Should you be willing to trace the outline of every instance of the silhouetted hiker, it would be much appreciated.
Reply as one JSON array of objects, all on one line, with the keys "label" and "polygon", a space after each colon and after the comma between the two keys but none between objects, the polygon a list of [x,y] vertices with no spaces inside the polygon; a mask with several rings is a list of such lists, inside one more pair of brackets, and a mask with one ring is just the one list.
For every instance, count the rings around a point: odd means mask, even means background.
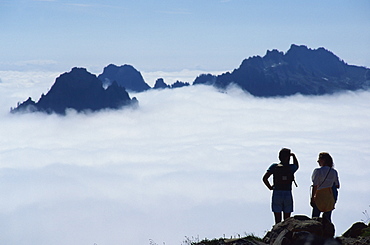
[{"label": "silhouetted hiker", "polygon": [[[269,190],[273,190],[271,206],[274,213],[275,223],[281,222],[282,218],[282,211],[284,215],[284,220],[290,216],[291,212],[293,212],[293,198],[291,190],[292,190],[292,183],[294,180],[294,174],[297,170],[299,166],[298,161],[294,153],[291,153],[291,149],[284,148],[279,151],[279,157],[280,163],[274,163],[269,167],[267,171],[263,177],[263,181]],[[268,179],[273,174],[273,185],[272,187]],[[293,158],[293,164],[289,164],[291,155]]]},{"label": "silhouetted hiker", "polygon": [[324,218],[331,222],[331,217],[332,211],[335,207],[336,200],[337,200],[339,184],[339,180],[337,171],[333,167],[333,160],[329,153],[325,152],[320,152],[317,163],[321,166],[315,169],[312,174],[312,180],[313,184],[312,187],[311,201],[310,203],[313,208],[312,213],[312,217],[319,217],[322,211],[323,213],[323,218]]}]

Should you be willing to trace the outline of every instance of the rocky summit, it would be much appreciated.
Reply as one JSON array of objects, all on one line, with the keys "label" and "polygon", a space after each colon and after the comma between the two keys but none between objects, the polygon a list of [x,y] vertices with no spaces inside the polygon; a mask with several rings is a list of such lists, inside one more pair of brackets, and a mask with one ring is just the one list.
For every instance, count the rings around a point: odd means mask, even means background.
[{"label": "rocky summit", "polygon": [[118,66],[111,64],[104,68],[103,73],[98,76],[98,79],[102,81],[104,85],[109,85],[115,82],[119,85],[125,88],[126,90],[136,92],[142,92],[146,90],[150,89],[150,87],[144,80],[140,72],[136,70],[132,65],[126,65]]},{"label": "rocky summit", "polygon": [[11,110],[12,113],[23,112],[39,112],[65,114],[67,109],[73,109],[79,112],[88,110],[93,111],[97,111],[103,109],[117,109],[125,106],[138,104],[136,98],[131,99],[125,89],[114,82],[105,89],[104,89],[101,81],[94,75],[90,73],[84,68],[73,68],[71,71],[63,74],[58,77],[48,93],[45,95],[43,94],[37,103],[30,98],[24,102],[20,104],[15,108]]},{"label": "rocky summit", "polygon": [[225,238],[210,240],[205,240],[195,243],[190,243],[194,245],[302,245],[300,244],[309,245],[366,245],[370,244],[370,226],[360,222],[353,224],[341,237],[334,237],[335,231],[335,225],[320,218],[315,218],[311,219],[303,215],[296,215],[285,220],[273,226],[271,230],[267,232],[263,239],[253,236],[242,237],[226,239]]},{"label": "rocky summit", "polygon": [[231,84],[235,84],[251,94],[257,96],[267,97],[276,96],[287,96],[299,93],[305,95],[315,95],[330,94],[341,91],[367,89],[370,87],[370,69],[363,67],[349,65],[331,52],[323,48],[314,49],[310,49],[303,45],[298,46],[293,44],[285,54],[277,50],[268,51],[264,57],[256,56],[245,59],[238,68],[232,71],[216,76],[210,74],[198,76],[192,84],[204,84],[213,85],[219,88],[225,88]]}]

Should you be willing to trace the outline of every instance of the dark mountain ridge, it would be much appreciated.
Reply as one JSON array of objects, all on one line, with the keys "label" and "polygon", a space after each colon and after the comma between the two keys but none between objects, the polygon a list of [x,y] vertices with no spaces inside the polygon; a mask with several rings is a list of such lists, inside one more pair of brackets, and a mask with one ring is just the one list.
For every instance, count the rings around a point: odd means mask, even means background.
[{"label": "dark mountain ridge", "polygon": [[216,76],[209,74],[200,76],[196,78],[193,84],[206,84],[213,85],[220,88],[225,88],[231,84],[235,84],[253,95],[266,97],[275,96],[286,96],[298,93],[306,95],[316,95],[329,94],[345,90],[351,90],[368,89],[370,84],[370,69],[363,67],[348,65],[331,52],[323,48],[319,48],[315,50],[310,49],[305,46],[292,45],[285,54],[277,50],[268,51],[264,57],[256,56],[243,60],[238,69]]},{"label": "dark mountain ridge", "polygon": [[103,73],[98,76],[98,79],[102,81],[104,85],[109,85],[115,82],[122,87],[123,87],[129,91],[138,92],[142,92],[146,90],[150,89],[150,87],[144,80],[140,72],[136,70],[132,65],[126,65],[118,66],[111,64],[104,68]]},{"label": "dark mountain ridge", "polygon": [[[367,90],[370,86],[370,68],[349,65],[331,52],[323,48],[310,49],[303,45],[299,46],[293,44],[286,53],[277,50],[267,51],[264,57],[254,56],[242,61],[241,65],[231,72],[227,72],[217,76],[210,74],[201,74],[194,81],[192,85],[202,84],[210,85],[223,89],[234,83],[245,91],[255,96],[267,97],[280,96],[288,96],[296,94],[311,95],[321,95],[344,91]],[[48,93],[42,96],[37,103],[30,98],[10,112],[29,111],[40,111],[48,113],[54,113],[64,114],[67,108],[72,108],[79,112],[86,110],[96,111],[106,108],[116,109],[137,103],[136,98],[131,99],[126,90],[134,92],[142,92],[152,88],[145,82],[140,72],[130,65],[117,66],[110,63],[98,77],[90,73],[84,68],[73,68],[71,72],[60,75]],[[177,81],[171,85],[167,85],[162,78],[158,78],[153,89],[172,89],[191,85],[186,82]]]},{"label": "dark mountain ridge", "polygon": [[[201,74],[193,81],[193,85],[201,84],[212,85],[223,89],[232,84],[238,85],[239,87],[255,96],[269,97],[274,96],[287,96],[299,93],[305,95],[315,95],[330,94],[341,91],[350,90],[368,89],[370,86],[370,69],[363,67],[349,65],[334,54],[324,48],[311,49],[303,45],[298,45],[292,44],[290,48],[286,53],[276,50],[268,50],[264,56],[254,56],[244,60],[238,68],[217,76],[210,74]],[[117,66],[112,64],[104,68],[103,73],[97,77],[104,83],[109,84],[114,81],[125,88],[129,91],[140,92],[147,90],[151,88],[144,80],[139,71],[129,65]],[[153,89],[177,88],[190,85],[190,83],[179,81],[171,85],[165,84],[163,78],[158,78]]]},{"label": "dark mountain ridge", "polygon": [[11,112],[21,112],[28,111],[33,112],[37,111],[49,113],[65,114],[67,109],[73,109],[79,112],[87,110],[96,111],[107,108],[112,109],[117,109],[129,105],[133,105],[137,103],[136,98],[131,99],[125,88],[121,87],[115,82],[114,82],[105,89],[104,89],[101,81],[94,75],[90,73],[84,68],[73,68],[71,72],[65,73],[59,76],[49,91],[46,95],[42,94],[41,97],[37,103],[30,98],[21,104],[16,108],[11,110]]}]

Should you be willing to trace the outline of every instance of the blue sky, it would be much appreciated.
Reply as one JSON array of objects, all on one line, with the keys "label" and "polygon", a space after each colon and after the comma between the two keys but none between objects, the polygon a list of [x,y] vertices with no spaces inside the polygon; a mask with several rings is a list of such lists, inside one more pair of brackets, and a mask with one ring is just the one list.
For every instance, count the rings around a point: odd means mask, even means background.
[{"label": "blue sky", "polygon": [[126,1],[110,0],[0,0],[0,70],[49,70],[66,71],[75,66],[83,66],[94,72],[101,72],[104,66],[113,63],[118,65],[130,64],[141,71],[178,71],[183,69],[211,71],[216,70],[231,70],[238,67],[243,59],[255,55],[264,55],[266,50],[277,49],[286,52],[292,43],[306,45],[311,48],[326,47],[348,63],[370,67],[370,1],[365,0],[347,1],[341,0],[331,1],[300,1],[286,0],[282,1],[216,0],[183,0],[179,1],[145,0]]}]

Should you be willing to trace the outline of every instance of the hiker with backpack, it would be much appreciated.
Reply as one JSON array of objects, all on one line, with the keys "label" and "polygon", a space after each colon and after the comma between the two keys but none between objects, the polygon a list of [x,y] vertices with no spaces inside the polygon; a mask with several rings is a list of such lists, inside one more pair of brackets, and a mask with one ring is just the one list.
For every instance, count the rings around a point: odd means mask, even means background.
[{"label": "hiker with backpack", "polygon": [[319,217],[322,211],[323,213],[323,218],[330,222],[331,222],[331,218],[332,210],[334,210],[338,194],[339,182],[338,173],[333,167],[333,160],[329,153],[325,152],[319,153],[318,161],[317,161],[321,168],[315,168],[312,174],[312,180],[313,184],[312,187],[311,201],[310,203],[313,209],[312,212],[312,217]]},{"label": "hiker with backpack", "polygon": [[[274,163],[269,167],[267,171],[264,175],[262,180],[269,190],[273,190],[272,197],[272,203],[271,201],[272,212],[274,213],[275,223],[281,222],[283,213],[284,220],[288,218],[293,210],[292,181],[296,184],[294,178],[294,174],[297,170],[299,168],[299,164],[295,154],[291,152],[291,150],[287,148],[282,148],[279,153],[279,157],[280,163]],[[271,185],[268,179],[273,174],[273,185]],[[290,164],[290,157],[294,158],[293,159],[293,164]]]}]

